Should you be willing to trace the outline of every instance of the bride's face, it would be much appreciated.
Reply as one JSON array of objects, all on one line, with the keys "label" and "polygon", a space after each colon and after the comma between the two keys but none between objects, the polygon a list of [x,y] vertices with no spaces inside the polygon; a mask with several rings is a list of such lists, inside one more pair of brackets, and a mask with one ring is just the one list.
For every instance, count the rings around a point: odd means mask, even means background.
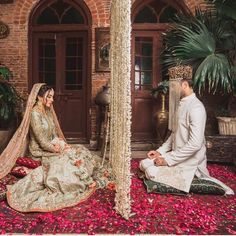
[{"label": "bride's face", "polygon": [[48,90],[45,95],[44,97],[44,101],[43,102],[46,107],[50,108],[54,100],[54,90],[52,89],[50,90]]}]

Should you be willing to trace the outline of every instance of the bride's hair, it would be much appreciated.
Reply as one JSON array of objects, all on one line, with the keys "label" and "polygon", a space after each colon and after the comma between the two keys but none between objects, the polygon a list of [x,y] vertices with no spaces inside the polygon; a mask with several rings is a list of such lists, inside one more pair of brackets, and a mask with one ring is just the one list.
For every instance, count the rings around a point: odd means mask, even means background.
[{"label": "bride's hair", "polygon": [[43,97],[44,95],[48,90],[52,90],[53,88],[47,85],[42,85],[38,93],[38,96]]}]

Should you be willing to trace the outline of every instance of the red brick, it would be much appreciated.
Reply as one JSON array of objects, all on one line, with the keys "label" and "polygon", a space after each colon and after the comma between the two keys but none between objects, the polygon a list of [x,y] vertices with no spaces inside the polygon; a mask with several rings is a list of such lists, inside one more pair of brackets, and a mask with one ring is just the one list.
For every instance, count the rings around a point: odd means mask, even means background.
[{"label": "red brick", "polygon": [[[9,25],[10,29],[10,33],[9,37],[5,39],[1,39],[0,46],[0,63],[5,64],[12,72],[14,76],[12,82],[22,94],[26,94],[28,85],[28,21],[30,13],[35,6],[36,0],[18,0],[11,4],[1,5],[0,10],[0,20]],[[111,0],[84,0],[88,7],[92,16],[92,42],[91,46],[92,50],[91,79],[92,86],[91,90],[92,112],[91,117],[92,115],[91,122],[92,138],[96,137],[96,127],[97,111],[96,106],[94,103],[94,99],[97,93],[107,82],[110,78],[110,73],[97,73],[95,70],[95,27],[107,27],[110,23],[110,10]],[[203,3],[203,0],[184,0],[188,8],[193,12],[195,7]],[[132,1],[133,4],[135,0]]]}]

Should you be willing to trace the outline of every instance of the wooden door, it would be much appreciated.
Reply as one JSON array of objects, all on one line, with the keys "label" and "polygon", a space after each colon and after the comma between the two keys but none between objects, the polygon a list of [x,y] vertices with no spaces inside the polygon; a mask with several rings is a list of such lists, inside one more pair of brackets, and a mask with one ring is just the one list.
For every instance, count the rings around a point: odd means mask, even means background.
[{"label": "wooden door", "polygon": [[57,115],[63,131],[67,139],[74,142],[84,142],[88,140],[88,106],[87,102],[88,92],[87,73],[87,53],[88,49],[87,40],[87,34],[84,32],[73,33],[67,32],[63,32],[59,33],[35,33],[33,36],[33,79],[34,83],[39,82],[44,82],[51,86],[55,89],[55,100],[54,104]]},{"label": "wooden door", "polygon": [[150,91],[152,87],[156,86],[159,81],[161,81],[161,74],[160,65],[159,61],[161,44],[160,37],[160,32],[156,31],[133,31],[132,38],[132,74],[131,72],[132,83],[131,87],[132,91],[132,140],[136,141],[155,140],[156,138],[154,115],[158,105],[156,100],[150,95]]}]

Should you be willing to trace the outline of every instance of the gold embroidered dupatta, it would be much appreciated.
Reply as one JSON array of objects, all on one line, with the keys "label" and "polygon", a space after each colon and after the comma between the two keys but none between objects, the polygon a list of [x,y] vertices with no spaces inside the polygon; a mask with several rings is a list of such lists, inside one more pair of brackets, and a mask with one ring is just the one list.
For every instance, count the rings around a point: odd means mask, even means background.
[{"label": "gold embroidered dupatta", "polygon": [[[0,157],[0,179],[7,175],[15,164],[17,158],[25,154],[26,151],[29,144],[28,133],[29,133],[30,119],[32,110],[36,102],[37,96],[40,89],[42,85],[45,85],[42,83],[38,83],[33,86],[33,87],[27,101],[26,109],[21,123],[5,149],[1,154]],[[52,111],[57,134],[59,137],[65,139],[61,129],[57,118],[53,107],[51,107]]]}]

